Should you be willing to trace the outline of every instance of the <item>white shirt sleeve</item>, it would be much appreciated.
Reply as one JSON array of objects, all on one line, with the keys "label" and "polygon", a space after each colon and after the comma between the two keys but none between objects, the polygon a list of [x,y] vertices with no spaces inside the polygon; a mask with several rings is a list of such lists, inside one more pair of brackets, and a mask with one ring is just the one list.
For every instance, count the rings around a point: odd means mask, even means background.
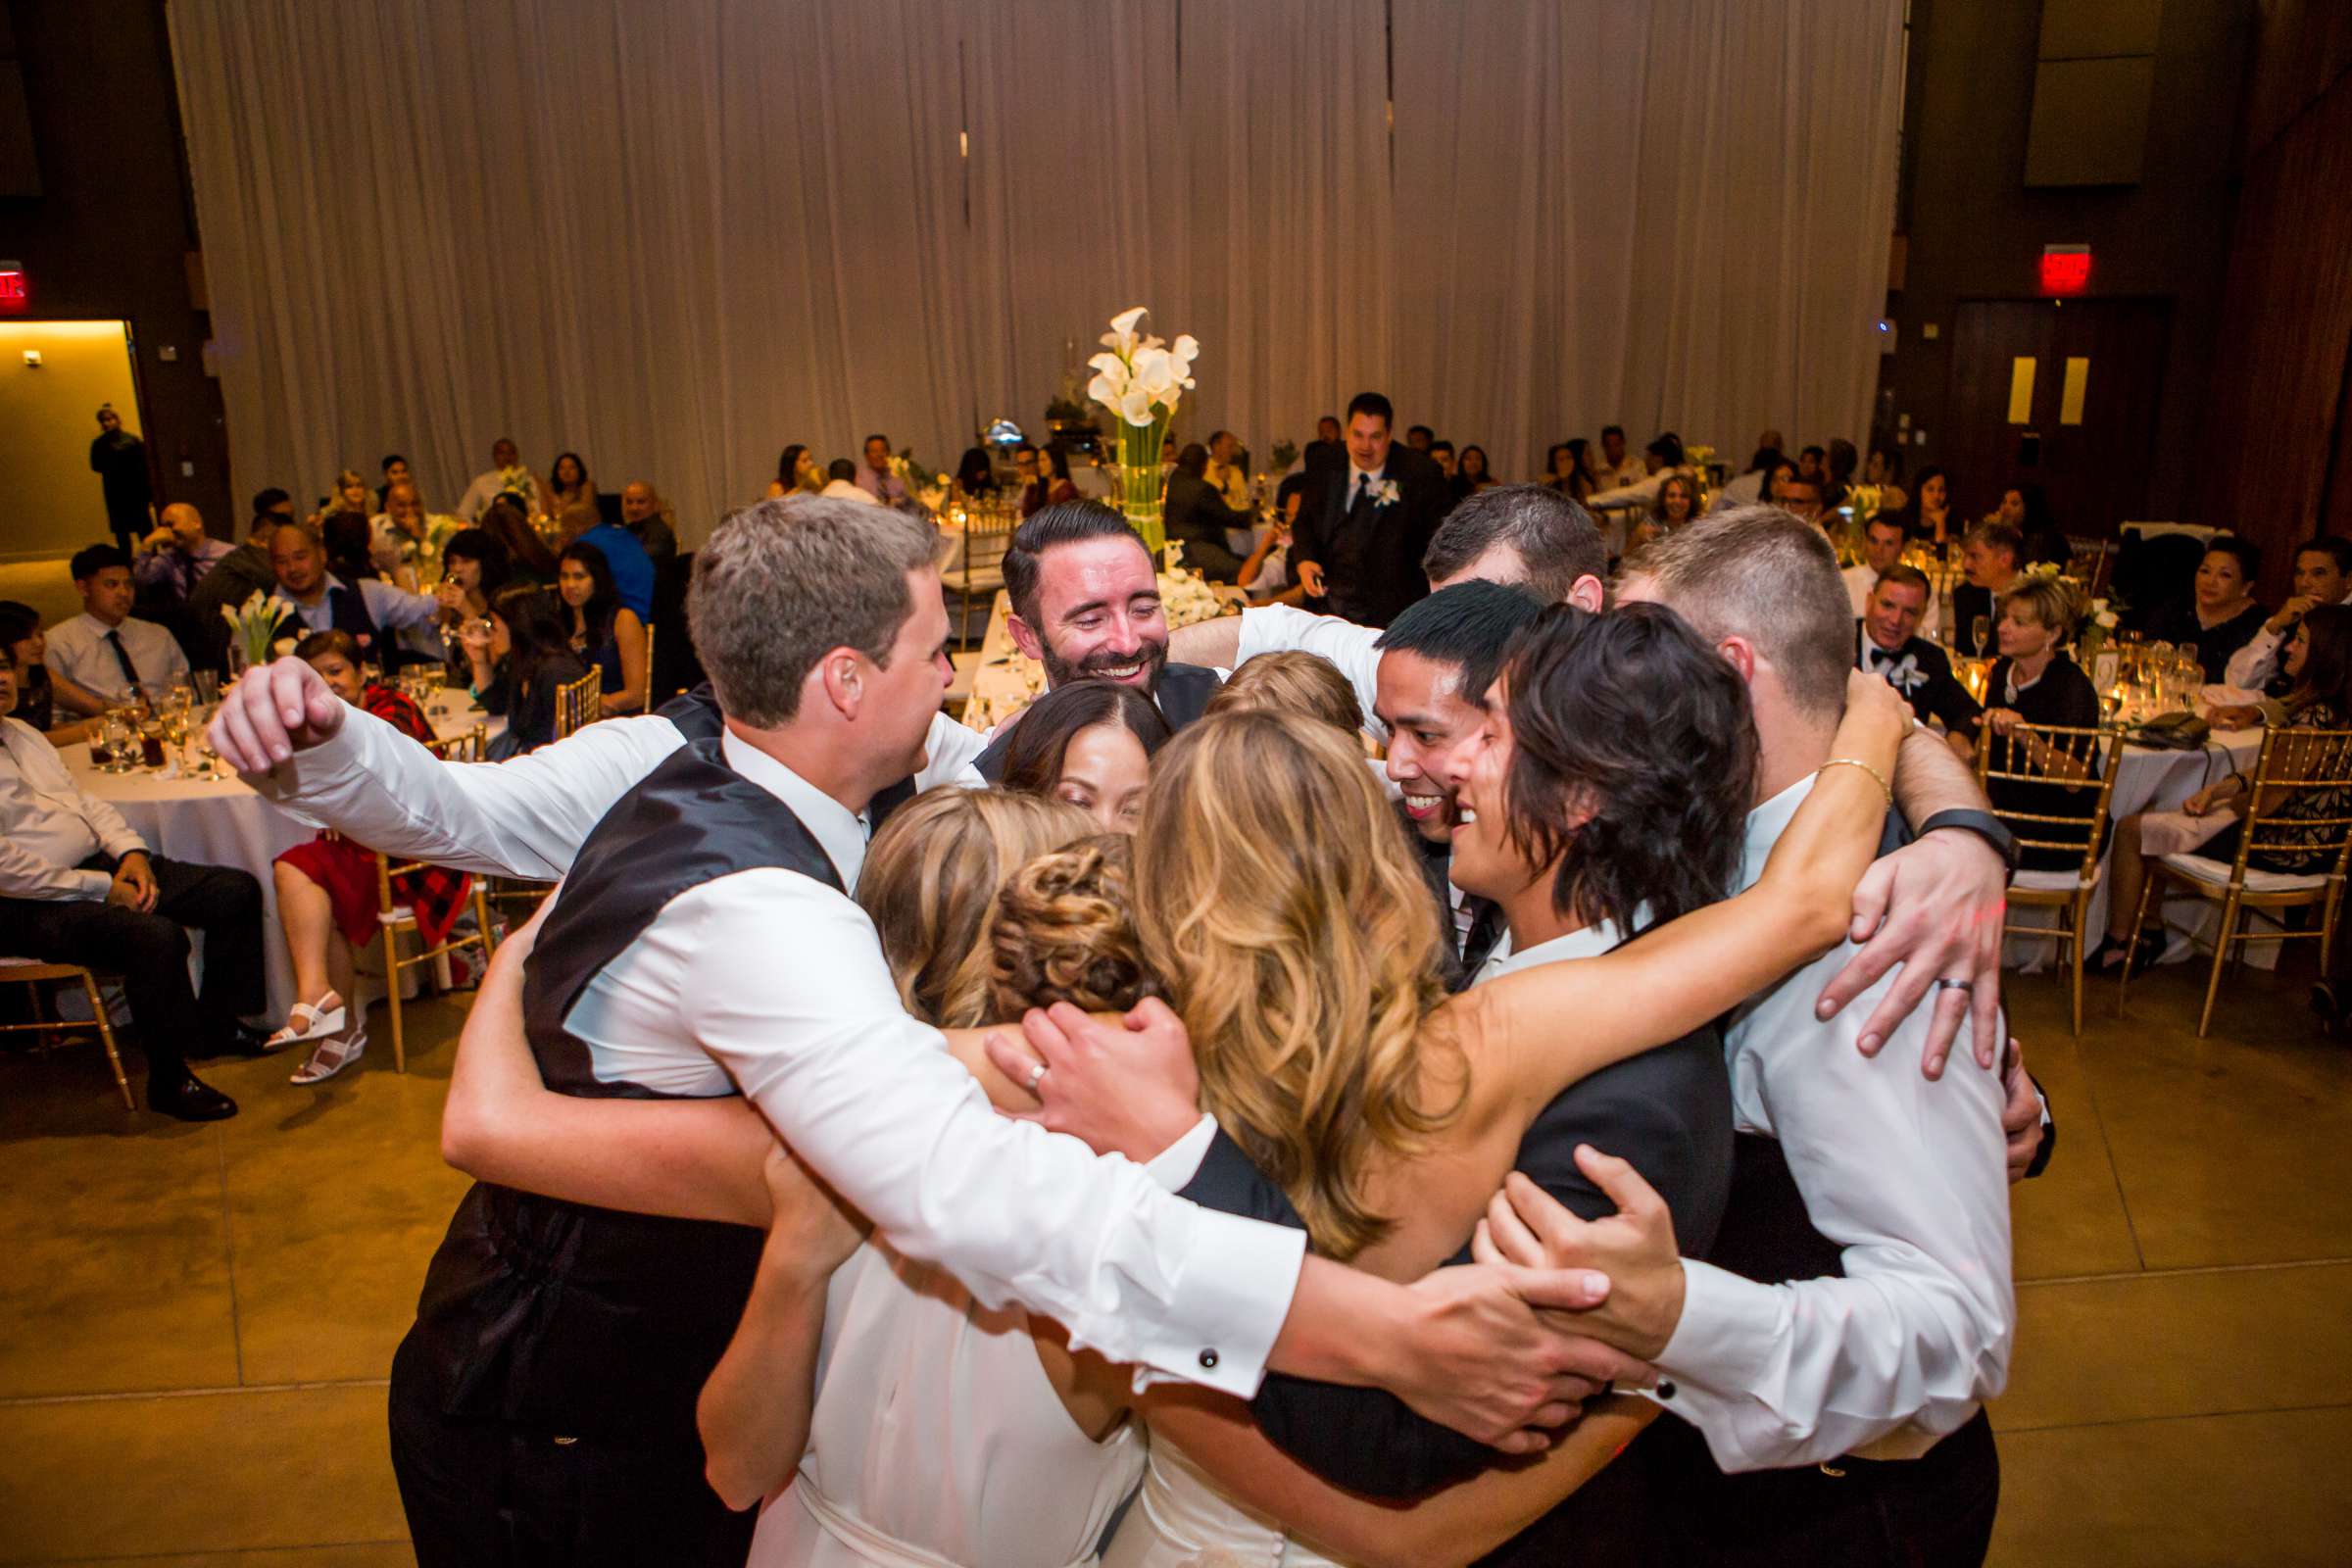
[{"label": "white shirt sleeve", "polygon": [[1353,687],[1368,730],[1385,739],[1387,732],[1375,715],[1380,631],[1335,616],[1315,614],[1288,606],[1247,608],[1242,612],[1236,666],[1258,655],[1293,650],[1313,654],[1338,667]]},{"label": "white shirt sleeve", "polygon": [[439,608],[437,600],[430,596],[406,590],[377,579],[367,579],[359,584],[364,604],[379,627],[394,629],[430,624],[437,616]]},{"label": "white shirt sleeve", "polygon": [[2230,660],[2226,667],[2225,682],[2231,687],[2259,693],[2278,672],[2279,653],[2283,638],[2280,633],[2261,627]]},{"label": "white shirt sleeve", "polygon": [[264,775],[245,775],[246,782],[302,821],[337,829],[373,849],[472,872],[550,880],[564,877],[589,832],[618,799],[684,742],[674,724],[656,714],[593,723],[562,741],[500,763],[443,763],[395,728],[364,710],[352,710],[336,734]]},{"label": "white shirt sleeve", "polygon": [[1728,1472],[1828,1461],[1909,1426],[1924,1442],[1953,1432],[2004,1387],[2016,1328],[2000,1078],[1960,1060],[1940,1081],[1925,1080],[1918,1065],[1931,1009],[1918,1008],[1872,1060],[1858,1054],[1853,1042],[1888,978],[1825,1024],[1813,1021],[1810,1004],[1850,945],[1793,976],[1756,1006],[1747,1027],[1774,1031],[1760,1055],[1743,1048],[1734,1054],[1735,1092],[1744,1113],[1760,1102],[1817,1230],[1841,1247],[1844,1275],[1766,1287],[1701,1262],[1686,1260],[1686,1307],[1657,1366],[1678,1388],[1665,1406],[1701,1429],[1718,1463]]},{"label": "white shirt sleeve", "polygon": [[497,470],[491,470],[474,477],[462,497],[456,510],[456,515],[467,522],[477,522],[495,494],[494,487],[497,477]]},{"label": "white shirt sleeve", "polygon": [[1205,1210],[1174,1197],[1144,1167],[994,1112],[976,1081],[947,1054],[943,1036],[903,1011],[868,917],[847,897],[796,873],[764,868],[720,878],[679,896],[642,939],[677,976],[684,1024],[793,1148],[867,1216],[903,1254],[947,1266],[987,1305],[1015,1301],[1063,1323],[1075,1345],[1243,1396],[1254,1392],[1292,1298],[1303,1258],[1303,1234]]},{"label": "white shirt sleeve", "polygon": [[1662,489],[1664,480],[1678,471],[1672,468],[1663,468],[1638,480],[1595,493],[1585,503],[1589,507],[1605,506],[1636,502],[1654,502]]},{"label": "white shirt sleeve", "polygon": [[943,712],[933,717],[926,742],[927,762],[915,777],[918,792],[946,785],[986,789],[987,782],[972,765],[988,745],[988,738]]}]

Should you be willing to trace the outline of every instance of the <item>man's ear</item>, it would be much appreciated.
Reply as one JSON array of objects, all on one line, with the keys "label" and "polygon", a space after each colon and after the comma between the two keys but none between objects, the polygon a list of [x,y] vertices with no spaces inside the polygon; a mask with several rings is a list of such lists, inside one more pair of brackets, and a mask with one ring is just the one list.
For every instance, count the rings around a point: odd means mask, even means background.
[{"label": "man's ear", "polygon": [[1007,613],[1007,630],[1015,646],[1023,655],[1032,660],[1043,662],[1043,643],[1035,630],[1017,613]]},{"label": "man's ear", "polygon": [[1730,662],[1739,673],[1743,683],[1753,683],[1759,660],[1752,645],[1746,638],[1734,635],[1723,638],[1717,644],[1718,652]]},{"label": "man's ear", "polygon": [[863,659],[855,649],[843,646],[828,650],[820,659],[808,677],[813,690],[805,688],[804,699],[821,693],[823,699],[844,720],[855,720],[862,705]]},{"label": "man's ear", "polygon": [[1605,588],[1600,578],[1588,574],[1579,577],[1572,586],[1565,602],[1593,614],[1601,612],[1605,606]]}]

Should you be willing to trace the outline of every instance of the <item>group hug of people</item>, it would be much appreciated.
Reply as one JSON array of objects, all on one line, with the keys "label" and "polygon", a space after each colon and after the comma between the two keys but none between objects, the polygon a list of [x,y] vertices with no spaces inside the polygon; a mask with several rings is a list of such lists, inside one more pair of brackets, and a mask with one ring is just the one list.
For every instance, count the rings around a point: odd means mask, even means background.
[{"label": "group hug of people", "polygon": [[[1044,505],[1019,525],[1004,562],[1014,639],[1045,665],[1050,690],[993,737],[944,717],[949,627],[931,524],[895,508],[791,493],[733,514],[697,557],[687,609],[708,687],[496,765],[442,764],[295,660],[240,681],[213,726],[219,751],[290,812],[386,850],[470,872],[563,880],[536,921],[502,945],[464,1031],[443,1128],[444,1153],[476,1180],[452,1219],[390,1374],[391,1447],[419,1561],[889,1565],[1538,1562],[1978,1563],[1999,1496],[1985,1402],[2004,1387],[2015,1336],[2008,1186],[2047,1161],[2056,1131],[1998,1011],[1998,912],[2015,848],[1955,756],[1855,654],[1853,607],[1822,531],[1770,505],[1728,510],[1659,542],[1614,585],[1591,515],[1555,488],[1504,485],[1465,497],[1417,544],[1420,589],[1364,620],[1275,605],[1170,632],[1150,553],[1113,511],[1082,498]],[[1326,587],[1392,554],[1377,483],[1336,517]],[[1349,458],[1347,478],[1387,466],[1386,419]]]}]

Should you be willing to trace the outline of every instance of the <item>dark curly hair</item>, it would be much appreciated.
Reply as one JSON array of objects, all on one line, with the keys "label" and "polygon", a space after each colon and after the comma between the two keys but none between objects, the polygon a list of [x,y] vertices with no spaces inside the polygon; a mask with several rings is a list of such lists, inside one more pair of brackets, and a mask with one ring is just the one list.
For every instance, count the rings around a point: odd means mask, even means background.
[{"label": "dark curly hair", "polygon": [[1566,605],[1549,606],[1516,640],[1501,672],[1513,749],[1503,788],[1506,838],[1533,866],[1554,865],[1553,908],[1591,924],[1605,920],[1631,936],[1641,915],[1659,924],[1727,896],[1739,867],[1758,748],[1746,687],[1733,666],[1668,607],[1641,602],[1598,616]]},{"label": "dark curly hair", "polygon": [[1132,846],[1127,834],[1090,836],[1025,862],[1001,888],[991,930],[990,993],[993,1017],[1016,1017],[1028,1008],[1065,1002],[1089,1011],[1126,1011],[1147,997],[1162,995],[1161,984],[1146,963],[1131,908]]}]

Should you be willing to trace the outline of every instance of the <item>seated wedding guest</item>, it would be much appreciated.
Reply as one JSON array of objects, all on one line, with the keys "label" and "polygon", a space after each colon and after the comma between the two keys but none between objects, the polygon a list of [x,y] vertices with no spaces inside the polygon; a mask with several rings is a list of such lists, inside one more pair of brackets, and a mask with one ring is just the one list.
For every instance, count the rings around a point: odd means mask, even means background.
[{"label": "seated wedding guest", "polygon": [[375,494],[377,509],[380,513],[385,508],[391,488],[399,484],[413,482],[412,468],[403,455],[391,454],[382,459],[380,465],[381,482],[376,488]]},{"label": "seated wedding guest", "polygon": [[1595,487],[1588,454],[1588,443],[1581,437],[1552,445],[1546,452],[1544,485],[1580,503],[1587,499]]},{"label": "seated wedding guest", "polygon": [[511,570],[505,551],[486,529],[471,527],[454,533],[443,548],[443,578],[435,592],[442,625],[449,628],[487,617],[496,595],[510,583]]},{"label": "seated wedding guest", "polygon": [[1454,444],[1449,440],[1427,440],[1416,444],[1408,438],[1408,445],[1428,455],[1450,485],[1457,478],[1458,459]]},{"label": "seated wedding guest", "polygon": [[[219,561],[191,592],[181,617],[180,642],[195,667],[223,671],[229,633],[220,611],[242,607],[256,591],[267,595],[274,589],[275,579],[269,553],[270,539],[279,525],[292,520],[292,502],[283,490],[272,489],[260,492],[245,541]],[[274,497],[275,508],[259,505]]]},{"label": "seated wedding guest", "polygon": [[[1860,618],[1880,575],[1900,563],[1907,540],[1899,514],[1892,511],[1880,511],[1865,521],[1863,528],[1863,559],[1854,565],[1843,568],[1842,575],[1856,618]],[[1917,630],[1919,636],[1935,641],[1940,621],[1939,604],[1933,592]]]},{"label": "seated wedding guest", "polygon": [[1078,491],[1070,477],[1066,453],[1056,441],[1034,451],[1030,467],[1022,470],[1023,482],[1020,500],[1020,514],[1025,518],[1050,506],[1080,499]]},{"label": "seated wedding guest", "polygon": [[2151,641],[2168,641],[2184,650],[2193,647],[2206,683],[2226,683],[2232,659],[2262,631],[2270,614],[2253,597],[2252,586],[2260,572],[2261,551],[2254,543],[2230,534],[2211,539],[2194,574],[2190,601],[2160,607],[2145,622],[2144,635]]},{"label": "seated wedding guest", "polygon": [[1494,486],[1497,482],[1491,472],[1487,454],[1482,446],[1471,444],[1461,449],[1453,477],[1456,497],[1465,497]]},{"label": "seated wedding guest", "polygon": [[501,436],[492,444],[490,467],[473,477],[457,507],[456,514],[463,521],[481,522],[491,506],[503,495],[515,495],[523,500],[526,515],[533,511],[546,514],[549,511],[546,486],[520,463],[517,445],[510,438]]},{"label": "seated wedding guest", "polygon": [[[355,982],[354,956],[379,938],[379,898],[374,852],[342,835],[322,832],[313,840],[282,852],[272,864],[278,917],[293,966],[297,1001],[284,1026],[267,1040],[268,1050],[315,1042],[309,1057],[290,1079],[301,1086],[329,1080],[363,1055],[368,1043],[363,1000]],[[430,722],[411,697],[362,677],[360,651],[348,633],[331,630],[311,633],[297,645],[294,656],[312,665],[338,699],[374,715],[419,744],[435,738]],[[464,906],[469,883],[465,874],[428,867],[394,880],[394,898],[415,912],[423,947],[438,947]]]},{"label": "seated wedding guest", "polygon": [[1798,478],[1820,485],[1826,481],[1825,449],[1819,445],[1808,445],[1800,449],[1797,459],[1796,471]]},{"label": "seated wedding guest", "polygon": [[1880,675],[1902,694],[1920,721],[1938,720],[1962,757],[1972,757],[1981,708],[1955,676],[1943,649],[1918,634],[1934,595],[1926,574],[1899,562],[1886,568],[1879,576],[1858,619],[1856,668]]},{"label": "seated wedding guest", "polygon": [[357,470],[346,468],[336,475],[318,510],[307,521],[323,536],[328,520],[341,515],[356,515],[364,521],[369,516],[371,496],[364,478]]},{"label": "seated wedding guest", "polygon": [[447,542],[463,526],[454,515],[428,514],[416,485],[404,477],[386,488],[383,513],[371,520],[371,559],[375,567],[398,586],[413,591],[425,591],[441,580],[441,553]]},{"label": "seated wedding guest", "polygon": [[68,565],[84,611],[48,632],[47,666],[57,705],[74,716],[100,715],[109,704],[141,698],[159,702],[173,682],[189,675],[189,660],[165,626],[130,616],[134,594],[129,557],[114,545],[93,545],[76,552]]},{"label": "seated wedding guest", "polygon": [[488,713],[507,716],[507,728],[490,748],[492,760],[522,755],[555,740],[558,687],[586,675],[587,667],[571,650],[561,602],[555,593],[520,583],[503,590],[492,603],[486,630],[478,622],[467,626],[460,638],[470,666],[471,690]]},{"label": "seated wedding guest", "polygon": [[355,513],[336,512],[326,514],[315,532],[328,570],[347,582],[390,581],[389,575],[379,570],[374,564],[372,532],[368,519]]},{"label": "seated wedding guest", "polygon": [[1902,514],[1907,537],[1940,546],[1959,539],[1966,527],[1952,504],[1949,479],[1943,469],[1933,466],[1921,470]]},{"label": "seated wedding guest", "polygon": [[1289,570],[1288,560],[1295,526],[1311,477],[1302,471],[1286,476],[1277,488],[1274,518],[1258,527],[1252,551],[1238,569],[1236,581],[1248,591],[1251,604],[1298,604],[1304,597],[1304,588],[1297,584]]},{"label": "seated wedding guest", "polygon": [[[2290,595],[2228,663],[2226,684],[2246,692],[2266,692],[2277,682],[2281,645],[2304,614],[2320,606],[2352,603],[2352,542],[2333,536],[2323,536],[2299,547],[2294,556]],[[2256,721],[2239,710],[2230,710],[2243,722]],[[2225,727],[2220,714],[2216,714],[2216,727]]]},{"label": "seated wedding guest", "polygon": [[1709,511],[1718,512],[1740,506],[1752,505],[1773,500],[1769,487],[1774,472],[1786,460],[1777,445],[1762,445],[1755,450],[1745,470],[1729,481],[1717,492]]},{"label": "seated wedding guest", "polygon": [[874,500],[888,504],[906,499],[907,493],[905,481],[897,471],[887,436],[876,432],[865,439],[862,450],[863,461],[856,469],[855,482]]},{"label": "seated wedding guest", "polygon": [[1764,473],[1763,491],[1767,504],[1780,505],[1784,500],[1788,486],[1796,478],[1796,465],[1792,459],[1776,455]]},{"label": "seated wedding guest", "polygon": [[565,543],[588,543],[603,553],[621,604],[633,611],[642,622],[651,622],[655,571],[650,555],[634,533],[622,525],[604,521],[595,508],[575,505],[559,517],[559,529]]},{"label": "seated wedding guest", "polygon": [[[2074,590],[2054,577],[2030,576],[2002,595],[1997,629],[1999,656],[1987,673],[1984,724],[1995,736],[2012,737],[2019,723],[2091,728],[2101,723],[2102,706],[2090,679],[2062,649],[2071,640],[2081,612]],[[1995,779],[1989,784],[1993,802],[2003,809],[2034,814],[2082,814],[2087,804],[2078,798],[2086,786],[2077,783],[2033,784]],[[2044,773],[2055,779],[2077,781],[2091,777],[2097,762],[2027,734],[1995,758],[2007,769]],[[2083,853],[2078,848],[2021,848],[2019,864],[2030,869],[2079,869]]]},{"label": "seated wedding guest", "polygon": [[364,661],[387,667],[395,661],[397,631],[411,627],[431,627],[439,622],[442,608],[436,597],[408,592],[369,575],[352,581],[329,569],[323,550],[306,527],[283,523],[271,535],[270,554],[278,598],[287,608],[279,635],[339,629],[351,635]]},{"label": "seated wedding guest", "polygon": [[1291,652],[1266,655],[1248,662],[1233,673],[1209,700],[1202,717],[1226,712],[1260,711],[1325,723],[1362,744],[1363,714],[1350,684],[1335,665],[1309,653]]},{"label": "seated wedding guest", "polygon": [[678,553],[674,519],[667,505],[649,483],[634,479],[622,488],[619,499],[620,527],[638,541],[646,557],[657,565],[674,560]]},{"label": "seated wedding guest", "polygon": [[1251,503],[1250,478],[1240,438],[1230,431],[1221,429],[1212,434],[1206,446],[1207,461],[1203,475],[1227,506],[1238,512],[1249,512]]},{"label": "seated wedding guest", "polygon": [[1904,461],[1900,448],[1873,445],[1864,466],[1864,484],[1879,488],[1881,495],[1881,509],[1899,514],[1908,505],[1908,493],[1903,486]]},{"label": "seated wedding guest", "polygon": [[976,446],[965,449],[953,480],[954,493],[968,501],[993,499],[999,490],[990,454],[985,447]]},{"label": "seated wedding guest", "polygon": [[825,481],[817,493],[825,499],[853,499],[876,505],[876,497],[858,483],[858,466],[850,459],[835,459],[827,466]]},{"label": "seated wedding guest", "polygon": [[783,448],[780,454],[775,477],[769,482],[765,494],[770,499],[796,493],[815,494],[823,488],[826,479],[806,444],[794,443]]},{"label": "seated wedding guest", "polygon": [[1777,504],[1788,512],[1817,525],[1823,525],[1828,517],[1821,481],[1803,476],[1802,472],[1789,472],[1777,480]]},{"label": "seated wedding guest", "polygon": [[1677,473],[1667,476],[1659,488],[1656,500],[1628,533],[1628,554],[1634,552],[1689,523],[1696,514],[1696,481],[1688,475]]},{"label": "seated wedding guest", "polygon": [[1303,463],[1309,467],[1339,463],[1345,456],[1341,422],[1337,416],[1327,414],[1318,417],[1316,439],[1309,443],[1302,454]]},{"label": "seated wedding guest", "polygon": [[[46,642],[39,613],[31,607],[18,601],[0,601],[0,648],[12,654],[16,674],[14,717],[47,736],[54,746],[63,747],[84,739],[97,728],[95,720],[74,720],[72,714],[59,712],[46,662]],[[11,711],[0,709],[0,717]]]},{"label": "seated wedding guest", "polygon": [[[236,1114],[235,1102],[200,1081],[185,1064],[188,1056],[256,1054],[262,1037],[238,1020],[266,1006],[261,937],[262,902],[258,885],[244,872],[154,857],[112,806],[80,790],[53,744],[18,717],[0,717],[0,952],[45,961],[74,963],[121,977],[148,1066],[147,1103],[155,1111],[185,1121],[219,1120]],[[13,649],[0,645],[0,714],[15,704],[18,672]],[[185,927],[205,934],[202,994],[191,989]]]},{"label": "seated wedding guest", "polygon": [[1184,446],[1166,485],[1163,508],[1165,535],[1170,542],[1183,545],[1182,564],[1200,576],[1214,583],[1238,582],[1244,559],[1234,554],[1227,540],[1229,531],[1250,529],[1253,519],[1249,512],[1234,510],[1207,475],[1209,450],[1197,442]]},{"label": "seated wedding guest", "polygon": [[560,559],[558,591],[568,625],[568,645],[587,666],[596,668],[601,675],[602,710],[608,716],[647,710],[650,681],[645,625],[636,612],[621,603],[603,550],[583,539],[566,546]]},{"label": "seated wedding guest", "polygon": [[544,587],[553,585],[557,568],[556,553],[515,504],[501,497],[482,513],[478,525],[492,536],[504,550],[512,579]]},{"label": "seated wedding guest", "polygon": [[1404,444],[1414,450],[1433,455],[1438,442],[1433,429],[1425,424],[1415,424],[1408,427],[1404,434]]},{"label": "seated wedding guest", "polygon": [[1169,723],[1148,697],[1134,688],[1102,680],[1079,680],[1044,694],[1023,710],[1012,727],[1000,782],[1007,790],[1062,801],[1087,812],[1104,833],[1133,833],[1151,774],[1151,760],[1171,737]]},{"label": "seated wedding guest", "polygon": [[1958,654],[1965,658],[1990,658],[1997,652],[1993,629],[2001,598],[2021,582],[2022,536],[2015,529],[2000,523],[1980,523],[1968,530],[1961,551],[1961,564],[1967,580],[1953,587],[1950,595],[1955,621],[1951,639]]},{"label": "seated wedding guest", "polygon": [[253,495],[251,507],[252,521],[249,527],[249,539],[261,533],[265,525],[273,526],[275,521],[297,521],[296,509],[290,493],[280,487],[266,487]]},{"label": "seated wedding guest", "polygon": [[1828,446],[1824,467],[1826,491],[1835,498],[1834,504],[1842,504],[1851,485],[1860,458],[1854,444],[1840,437],[1832,439]]},{"label": "seated wedding guest", "polygon": [[1595,467],[1596,488],[1604,491],[1639,482],[1648,470],[1642,459],[1629,454],[1623,426],[1612,423],[1603,426],[1600,434],[1601,456]]},{"label": "seated wedding guest", "polygon": [[1664,432],[1646,445],[1641,463],[1643,471],[1640,476],[1622,483],[1605,487],[1589,499],[1594,507],[1618,506],[1630,502],[1653,502],[1666,477],[1678,472],[1688,475],[1683,443],[1674,432]]},{"label": "seated wedding guest", "polygon": [[2023,565],[2057,564],[2062,570],[2072,563],[2073,547],[2051,509],[2045,488],[2038,484],[2027,484],[2004,493],[2003,521],[2009,520],[2005,514],[2008,495],[2014,493],[2017,498],[2017,519],[2012,525],[2018,529],[2022,542],[2020,561]]},{"label": "seated wedding guest", "polygon": [[572,506],[585,505],[594,508],[597,504],[597,491],[581,457],[575,452],[565,451],[552,463],[546,485],[547,498],[546,509],[549,514],[560,516]]},{"label": "seated wedding guest", "polygon": [[[2134,973],[2158,960],[2168,942],[2159,908],[2152,928],[2134,935],[2132,928],[2145,882],[2147,861],[2178,854],[2193,854],[2228,864],[2235,858],[2245,819],[2255,808],[2280,812],[2276,822],[2352,816],[2352,788],[2294,792],[2275,788],[2256,798],[2246,774],[2233,770],[2191,795],[2177,810],[2134,813],[2117,822],[2106,940],[2084,960],[2087,967],[2111,970],[2130,962]],[[2273,727],[2287,731],[2352,728],[2352,608],[2321,605],[2305,612],[2288,642],[2282,665],[2290,688],[2278,703]],[[2317,849],[2303,853],[2279,843],[2286,838],[2324,842],[2327,829],[2266,828],[2256,847],[2247,853],[2250,869],[2291,875],[2327,870],[2326,858]],[[2316,743],[2290,740],[2275,743],[2273,759],[2283,777],[2312,777],[2323,757]]]},{"label": "seated wedding guest", "polygon": [[183,610],[198,583],[236,547],[225,541],[208,537],[198,509],[185,503],[173,503],[161,510],[159,525],[142,540],[132,568],[135,581],[161,604],[175,612]]}]

